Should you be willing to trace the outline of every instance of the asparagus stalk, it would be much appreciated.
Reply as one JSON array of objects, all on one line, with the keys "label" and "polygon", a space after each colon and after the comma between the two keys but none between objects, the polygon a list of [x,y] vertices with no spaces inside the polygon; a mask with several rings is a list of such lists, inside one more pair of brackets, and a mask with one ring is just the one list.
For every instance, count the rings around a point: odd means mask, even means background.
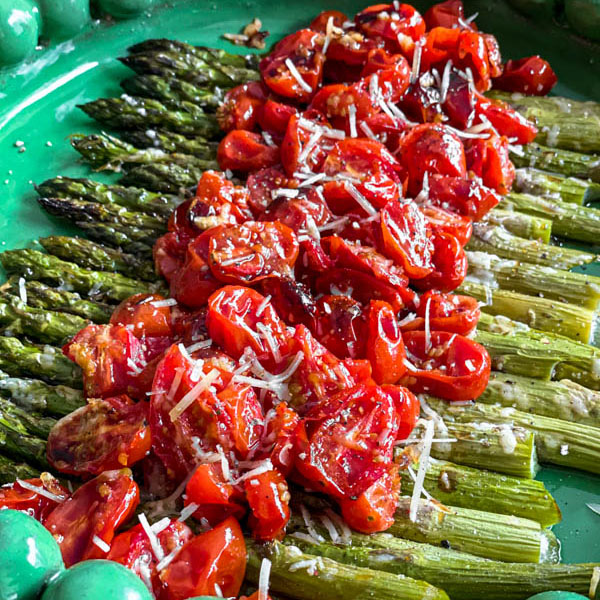
[{"label": "asparagus stalk", "polygon": [[504,205],[513,209],[533,216],[551,219],[552,223],[552,234],[569,239],[596,244],[600,238],[600,210],[557,200],[550,200],[532,195],[512,193],[507,196]]},{"label": "asparagus stalk", "polygon": [[554,381],[545,381],[533,378],[497,372],[492,372],[487,388],[477,401],[483,403],[515,408],[523,412],[579,423],[595,427],[600,427],[600,393],[568,380]]},{"label": "asparagus stalk", "polygon": [[[527,193],[546,198],[550,200],[560,200],[582,206],[589,202],[600,198],[600,184],[572,177],[567,177],[531,168],[518,168],[515,173],[515,177],[512,188],[514,192]],[[512,154],[510,158],[514,160],[516,155]]]},{"label": "asparagus stalk", "polygon": [[21,460],[46,470],[49,468],[46,458],[46,442],[39,438],[29,434],[20,421],[16,421],[9,415],[0,414],[0,453],[17,460]]},{"label": "asparagus stalk", "polygon": [[0,298],[0,325],[8,326],[13,335],[25,336],[46,343],[62,345],[72,336],[89,324],[87,320],[72,314],[29,307],[17,297],[7,295]]},{"label": "asparagus stalk", "polygon": [[51,385],[39,380],[26,378],[10,377],[4,373],[0,372],[0,396],[9,399],[17,406],[26,411],[49,415],[64,416],[84,405],[85,401],[82,391],[63,385]]},{"label": "asparagus stalk", "polygon": [[204,159],[213,159],[216,155],[218,144],[217,142],[209,141],[204,138],[196,136],[191,138],[177,133],[161,130],[146,129],[137,131],[126,131],[121,134],[122,138],[138,148],[154,148],[162,150],[166,152],[189,155]]},{"label": "asparagus stalk", "polygon": [[206,61],[204,57],[199,57],[189,53],[174,52],[159,50],[140,52],[119,58],[122,63],[138,74],[150,74],[183,79],[199,85],[204,85],[208,87],[230,87],[251,81],[259,80],[261,74],[256,70],[243,67],[226,65],[215,60]]},{"label": "asparagus stalk", "polygon": [[134,294],[145,292],[152,292],[155,286],[147,282],[143,282],[126,277],[120,274],[89,270],[35,250],[27,249],[6,251],[0,254],[0,262],[8,273],[20,275],[26,279],[39,280],[87,295],[96,298],[104,298],[118,302]]},{"label": "asparagus stalk", "polygon": [[597,563],[571,565],[553,564],[509,563],[487,560],[465,553],[379,534],[368,536],[352,533],[352,544],[348,546],[329,543],[312,543],[305,537],[300,540],[290,536],[284,539],[284,543],[297,545],[303,551],[341,562],[421,579],[443,588],[453,600],[524,600],[534,594],[550,590],[564,590],[586,594],[589,589],[594,569],[598,567]]},{"label": "asparagus stalk", "polygon": [[420,500],[416,520],[412,521],[409,517],[411,498],[401,496],[395,517],[395,522],[387,531],[396,537],[439,545],[447,543],[454,549],[487,558],[509,562],[554,563],[559,561],[559,551],[557,539],[550,531],[542,528],[539,523],[531,520],[510,516],[463,508],[449,507],[447,512],[432,502],[425,500]]},{"label": "asparagus stalk", "polygon": [[175,53],[189,54],[209,64],[218,66],[223,65],[234,67],[252,69],[257,69],[260,58],[260,56],[251,54],[245,55],[235,54],[219,49],[200,46],[195,46],[176,40],[171,40],[162,38],[158,39],[155,38],[142,41],[128,48],[129,54],[137,54],[158,51],[163,51]]},{"label": "asparagus stalk", "polygon": [[[534,479],[538,469],[537,457],[535,449],[534,436],[531,432],[520,427],[511,427],[510,432],[510,439],[516,440],[516,446],[507,446],[506,441],[507,433],[504,427],[486,423],[446,423],[442,420],[438,423],[439,437],[443,439],[451,439],[456,441],[450,442],[433,442],[430,455],[435,458],[475,468],[492,471],[515,477]],[[406,442],[410,444],[417,441],[412,435]],[[397,450],[397,454],[403,455],[405,451]]]},{"label": "asparagus stalk", "polygon": [[[511,153],[511,159],[517,167],[535,167],[542,170],[560,174],[569,178],[579,178],[578,181],[585,180],[600,183],[600,156],[587,154],[543,146],[534,142],[523,146],[519,153]],[[597,194],[600,190],[599,186],[593,186],[589,188]]]},{"label": "asparagus stalk", "polygon": [[523,112],[527,114],[527,118],[534,121],[538,127],[538,133],[536,137],[536,142],[546,146],[586,153],[600,152],[600,115],[571,114],[535,107],[528,107]]},{"label": "asparagus stalk", "polygon": [[0,421],[8,419],[12,419],[22,425],[26,432],[41,439],[47,439],[52,427],[56,424],[57,420],[53,417],[45,416],[39,413],[24,410],[6,398],[0,396]]},{"label": "asparagus stalk", "polygon": [[596,261],[596,255],[592,253],[563,247],[545,244],[536,240],[527,240],[514,235],[507,231],[504,227],[488,225],[484,223],[475,223],[473,231],[473,235],[465,248],[471,250],[487,252],[508,259],[512,259],[530,263],[562,269],[567,269]]},{"label": "asparagus stalk", "polygon": [[594,310],[598,309],[600,302],[600,278],[580,273],[576,273],[514,260],[504,260],[493,254],[494,248],[491,253],[467,251],[467,255],[469,263],[469,280],[493,288],[497,287],[519,293],[532,295],[568,303]]},{"label": "asparagus stalk", "polygon": [[19,479],[24,480],[34,478],[39,475],[39,470],[25,463],[18,463],[7,457],[0,455],[0,485],[13,482]]},{"label": "asparagus stalk", "polygon": [[247,563],[246,578],[257,586],[263,557],[269,559],[271,564],[269,589],[273,592],[285,594],[286,597],[298,600],[311,600],[318,598],[325,600],[335,600],[342,597],[352,600],[370,600],[374,598],[381,600],[443,600],[448,598],[445,592],[425,582],[386,572],[342,563],[326,558],[304,553],[294,546],[288,546],[277,542],[262,546],[252,542],[247,542]]},{"label": "asparagus stalk", "polygon": [[16,338],[0,336],[0,369],[14,377],[31,377],[38,378],[53,384],[60,384],[80,389],[82,385],[81,369],[63,355],[60,349],[47,345],[41,348],[36,346],[26,345]]},{"label": "asparagus stalk", "polygon": [[592,389],[600,389],[600,349],[551,333],[531,330],[525,325],[500,317],[493,317],[482,313],[478,326],[476,339],[486,347],[492,359],[492,364],[496,370],[548,380],[570,379]]},{"label": "asparagus stalk", "polygon": [[[561,513],[555,501],[542,482],[525,478],[513,477],[488,471],[467,467],[449,462],[430,458],[427,466],[424,487],[436,500],[446,505],[473,509],[530,519],[546,527],[556,524],[561,521]],[[402,492],[411,496],[415,485],[413,479],[407,476],[406,471],[402,471]]]},{"label": "asparagus stalk", "polygon": [[209,138],[218,137],[220,130],[215,115],[206,113],[199,108],[194,111],[170,110],[164,105],[156,100],[145,98],[124,96],[123,98],[103,98],[78,106],[90,117],[115,129],[136,129],[152,127],[161,127],[184,134],[205,136]]},{"label": "asparagus stalk", "polygon": [[524,323],[533,328],[543,331],[554,332],[572,339],[586,343],[593,343],[596,331],[596,312],[577,305],[560,302],[547,298],[535,297],[520,293],[498,288],[493,289],[486,285],[472,280],[469,275],[456,291],[471,296],[480,301],[481,311],[491,315],[503,315],[513,320]]},{"label": "asparagus stalk", "polygon": [[75,225],[84,231],[88,237],[100,243],[148,258],[152,258],[152,248],[154,243],[159,236],[151,230],[146,229],[129,227],[116,223],[110,224],[104,223],[76,221]]},{"label": "asparagus stalk", "polygon": [[512,234],[526,239],[539,240],[546,244],[550,242],[551,233],[554,233],[553,228],[553,221],[544,215],[530,214],[525,211],[517,212],[510,210],[505,210],[496,208],[489,212],[483,221],[490,226],[498,225],[503,227]]},{"label": "asparagus stalk", "polygon": [[40,244],[48,253],[86,268],[97,270],[115,272],[134,278],[138,278],[148,281],[156,281],[157,279],[152,261],[114,249],[103,246],[83,238],[63,236],[50,236],[39,240]]},{"label": "asparagus stalk", "polygon": [[146,214],[130,211],[123,207],[102,204],[69,198],[55,198],[39,197],[38,201],[43,208],[51,214],[68,219],[74,222],[86,221],[90,222],[117,223],[129,227],[135,227],[144,229],[154,232],[159,235],[166,231],[166,225],[163,219]]},{"label": "asparagus stalk", "polygon": [[534,432],[537,452],[541,462],[559,465],[600,474],[600,429],[592,426],[524,412],[517,409],[484,404],[477,404],[470,406],[453,406],[441,401],[431,400],[432,406],[444,417],[445,421],[453,419],[459,421],[484,420],[495,423],[508,423],[527,428]]},{"label": "asparagus stalk", "polygon": [[215,110],[223,100],[224,94],[220,88],[199,87],[190,82],[172,77],[166,77],[150,75],[136,75],[121,82],[121,86],[129,95],[152,98],[158,100],[170,108],[181,109],[184,103],[191,103],[208,110]]},{"label": "asparagus stalk", "polygon": [[172,162],[184,162],[194,168],[204,170],[208,168],[217,166],[215,162],[216,152],[214,146],[208,147],[197,144],[197,155],[174,155],[155,147],[140,149],[113,136],[93,134],[88,136],[78,135],[71,136],[71,142],[73,146],[84,158],[88,162],[99,170],[108,170],[120,172],[136,165],[161,163],[168,164]]},{"label": "asparagus stalk", "polygon": [[[592,101],[580,101],[569,98],[558,96],[530,96],[519,93],[513,93],[496,90],[492,90],[485,95],[501,100],[511,105],[526,117],[530,119],[529,110],[542,110],[549,113],[566,114],[577,115],[587,117],[598,115],[600,117],[600,103]],[[535,111],[530,115],[535,118]]]},{"label": "asparagus stalk", "polygon": [[70,198],[94,202],[105,205],[113,205],[122,206],[134,211],[142,212],[161,217],[166,221],[182,199],[172,195],[156,194],[143,189],[116,185],[108,185],[87,179],[75,179],[64,177],[57,177],[46,181],[36,187],[39,195],[44,197],[65,198]]},{"label": "asparagus stalk", "polygon": [[24,284],[28,306],[46,310],[55,310],[76,315],[96,323],[108,323],[113,309],[108,304],[82,299],[80,295],[74,292],[69,292],[50,287],[38,281],[27,281],[19,283],[20,277],[10,277],[7,289],[14,297],[19,295]]},{"label": "asparagus stalk", "polygon": [[152,191],[160,193],[179,194],[186,193],[189,188],[195,188],[204,170],[190,169],[184,165],[155,163],[157,164],[153,164],[143,165],[129,170],[125,176],[121,178],[120,182],[124,185],[133,185],[143,187]]}]

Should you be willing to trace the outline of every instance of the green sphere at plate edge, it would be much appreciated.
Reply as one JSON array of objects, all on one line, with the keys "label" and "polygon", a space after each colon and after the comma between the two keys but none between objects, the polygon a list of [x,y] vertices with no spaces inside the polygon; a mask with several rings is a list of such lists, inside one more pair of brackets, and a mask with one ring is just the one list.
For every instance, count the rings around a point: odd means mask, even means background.
[{"label": "green sphere at plate edge", "polygon": [[62,573],[50,583],[42,595],[40,600],[152,600],[152,597],[140,578],[131,571],[116,562],[98,559],[80,562]]},{"label": "green sphere at plate edge", "polygon": [[99,0],[99,5],[102,10],[114,17],[124,19],[131,18],[137,16],[145,10],[152,7],[156,2],[156,0]]},{"label": "green sphere at plate edge", "polygon": [[53,41],[58,40],[63,40],[74,36],[82,30],[90,21],[90,9],[89,0],[37,0],[43,19],[42,35],[47,38]]},{"label": "green sphere at plate edge", "polygon": [[0,0],[0,66],[13,65],[23,60],[33,53],[38,43],[39,27],[39,8],[28,0]]},{"label": "green sphere at plate edge", "polygon": [[534,595],[527,600],[586,600],[586,596],[581,595],[573,592],[563,591],[547,591]]},{"label": "green sphere at plate edge", "polygon": [[0,510],[0,600],[36,600],[49,579],[65,569],[59,547],[50,533],[37,521],[25,513],[8,509]]}]

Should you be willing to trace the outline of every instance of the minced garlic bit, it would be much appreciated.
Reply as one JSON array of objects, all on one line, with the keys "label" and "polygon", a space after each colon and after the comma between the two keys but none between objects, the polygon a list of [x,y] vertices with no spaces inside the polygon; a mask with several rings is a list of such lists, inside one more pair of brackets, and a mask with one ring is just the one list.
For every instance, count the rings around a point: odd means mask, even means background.
[{"label": "minced garlic bit", "polygon": [[265,38],[269,36],[269,31],[261,31],[262,25],[261,20],[256,17],[242,29],[242,33],[227,33],[223,34],[223,37],[234,44],[240,46],[244,46],[252,48],[263,49],[265,48]]}]

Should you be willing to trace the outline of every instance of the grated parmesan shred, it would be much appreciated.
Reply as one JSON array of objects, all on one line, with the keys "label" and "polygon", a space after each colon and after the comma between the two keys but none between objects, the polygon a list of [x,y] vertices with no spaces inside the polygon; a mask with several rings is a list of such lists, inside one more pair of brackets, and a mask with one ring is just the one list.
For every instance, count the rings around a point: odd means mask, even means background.
[{"label": "grated parmesan shred", "polygon": [[428,466],[432,443],[434,438],[435,430],[435,424],[434,420],[428,420],[425,427],[425,431],[423,439],[423,448],[420,454],[419,461],[419,468],[415,480],[413,492],[410,503],[409,518],[412,522],[416,521],[420,500],[423,490],[424,481]]},{"label": "grated parmesan shred", "polygon": [[269,583],[271,568],[272,564],[270,560],[266,557],[262,559],[260,571],[259,575],[258,592],[258,600],[268,600]]},{"label": "grated parmesan shred", "polygon": [[193,404],[195,400],[217,380],[220,375],[217,369],[214,368],[201,380],[178,402],[176,406],[172,408],[169,414],[171,421],[175,422],[187,408]]},{"label": "grated parmesan shred", "polygon": [[43,487],[34,485],[26,481],[20,479],[16,479],[16,483],[21,487],[53,501],[58,503],[62,503],[66,498],[63,496],[59,496],[47,490]]},{"label": "grated parmesan shred", "polygon": [[288,68],[291,74],[297,82],[302,89],[308,93],[311,93],[313,90],[311,86],[305,81],[300,73],[290,58],[289,57],[285,59],[285,64]]},{"label": "grated parmesan shred", "polygon": [[109,544],[96,535],[94,535],[92,539],[92,543],[99,548],[102,552],[107,553],[109,552],[111,548]]},{"label": "grated parmesan shred", "polygon": [[165,556],[164,552],[158,539],[151,527],[145,514],[146,513],[141,513],[138,515],[138,519],[141,525],[147,536],[154,555],[158,561],[162,561]]}]

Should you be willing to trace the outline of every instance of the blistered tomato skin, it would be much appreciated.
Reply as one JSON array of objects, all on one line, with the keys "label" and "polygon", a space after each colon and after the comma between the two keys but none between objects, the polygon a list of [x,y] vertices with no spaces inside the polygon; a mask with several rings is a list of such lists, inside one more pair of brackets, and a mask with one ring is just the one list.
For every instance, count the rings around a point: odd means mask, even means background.
[{"label": "blistered tomato skin", "polygon": [[33,517],[16,510],[6,509],[0,511],[0,597],[7,599],[30,600],[37,600],[47,582],[65,569],[59,547],[50,533],[37,521]]}]

